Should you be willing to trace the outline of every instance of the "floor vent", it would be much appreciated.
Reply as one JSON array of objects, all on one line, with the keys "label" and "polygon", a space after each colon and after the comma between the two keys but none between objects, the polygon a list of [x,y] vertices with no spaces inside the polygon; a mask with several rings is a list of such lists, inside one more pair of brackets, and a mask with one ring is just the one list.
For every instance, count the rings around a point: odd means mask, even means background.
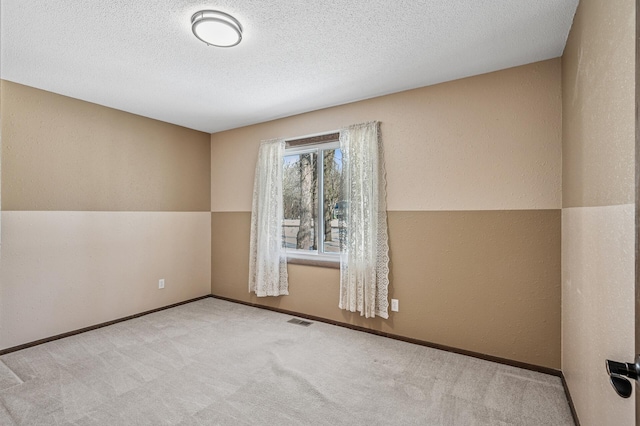
[{"label": "floor vent", "polygon": [[291,319],[287,322],[290,323],[307,327],[311,325],[313,323],[311,322],[302,320],[294,318]]}]

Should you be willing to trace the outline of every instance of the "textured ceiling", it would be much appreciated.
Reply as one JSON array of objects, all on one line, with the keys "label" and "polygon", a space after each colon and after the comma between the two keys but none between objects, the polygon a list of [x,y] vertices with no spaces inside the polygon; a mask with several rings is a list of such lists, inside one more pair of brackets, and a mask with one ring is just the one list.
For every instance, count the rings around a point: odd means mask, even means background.
[{"label": "textured ceiling", "polygon": [[[340,104],[561,56],[579,0],[322,0],[217,0],[205,1],[183,0],[1,0],[1,78],[194,129],[214,132]],[[245,28],[241,45],[227,49],[209,47],[195,38],[190,29],[190,16],[200,9],[217,9],[234,15]]]}]

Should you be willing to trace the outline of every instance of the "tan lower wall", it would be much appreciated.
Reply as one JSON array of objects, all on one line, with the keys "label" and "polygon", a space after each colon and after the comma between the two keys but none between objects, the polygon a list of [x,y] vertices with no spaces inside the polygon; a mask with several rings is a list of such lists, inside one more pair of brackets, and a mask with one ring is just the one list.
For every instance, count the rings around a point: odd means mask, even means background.
[{"label": "tan lower wall", "polygon": [[275,298],[257,298],[248,292],[248,265],[250,212],[214,212],[211,217],[212,239],[212,294],[298,312],[458,348],[551,368],[560,368],[560,210],[517,210],[509,211],[388,211],[391,260],[391,278],[390,297],[400,299],[400,312],[391,314],[388,320],[379,319],[369,320],[338,309],[339,270],[289,264],[290,296]]},{"label": "tan lower wall", "polygon": [[[201,296],[210,294],[210,216],[207,212],[2,212],[2,251],[0,261],[0,350]],[[166,289],[158,290],[158,281],[161,277],[166,280]]]}]

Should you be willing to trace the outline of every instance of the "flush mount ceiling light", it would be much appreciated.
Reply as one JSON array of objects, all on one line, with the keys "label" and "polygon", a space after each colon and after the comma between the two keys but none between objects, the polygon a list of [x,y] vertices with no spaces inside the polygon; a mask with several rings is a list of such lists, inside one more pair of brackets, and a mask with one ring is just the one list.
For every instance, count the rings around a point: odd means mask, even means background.
[{"label": "flush mount ceiling light", "polygon": [[192,30],[196,37],[208,45],[219,47],[231,47],[239,44],[242,39],[242,27],[238,20],[228,14],[219,11],[211,10],[204,10],[195,13],[191,18]]}]

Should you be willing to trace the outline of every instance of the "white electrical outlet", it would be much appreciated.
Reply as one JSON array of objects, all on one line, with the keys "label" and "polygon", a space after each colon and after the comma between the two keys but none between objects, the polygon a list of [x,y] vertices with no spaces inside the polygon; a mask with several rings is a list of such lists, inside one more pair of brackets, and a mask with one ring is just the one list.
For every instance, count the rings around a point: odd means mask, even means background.
[{"label": "white electrical outlet", "polygon": [[391,299],[391,311],[396,312],[400,311],[399,310],[399,303],[398,299]]},{"label": "white electrical outlet", "polygon": [[160,279],[158,282],[158,288],[160,289],[164,289],[165,285],[165,281],[164,279]]}]

